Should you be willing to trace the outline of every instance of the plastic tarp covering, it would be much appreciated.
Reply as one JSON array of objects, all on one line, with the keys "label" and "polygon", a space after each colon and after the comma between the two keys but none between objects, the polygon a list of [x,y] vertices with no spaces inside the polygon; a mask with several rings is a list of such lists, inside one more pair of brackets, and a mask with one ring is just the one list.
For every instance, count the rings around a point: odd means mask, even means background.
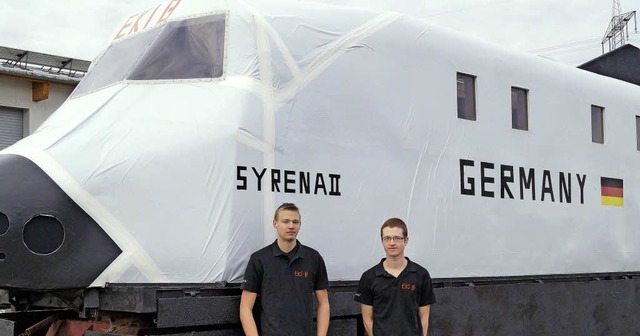
[{"label": "plastic tarp covering", "polygon": [[[240,281],[250,253],[275,240],[272,213],[281,202],[296,202],[303,216],[299,241],[318,250],[324,256],[331,280],[355,280],[384,255],[379,236],[380,225],[389,217],[402,217],[409,225],[408,257],[428,268],[434,277],[496,276],[628,271],[640,269],[637,216],[638,202],[634,118],[640,106],[640,88],[527,55],[515,54],[396,13],[295,2],[263,1],[204,1],[174,0],[134,15],[119,28],[111,45],[99,56],[73,96],[34,133],[0,154],[19,154],[33,161],[103,228],[123,252],[92,284],[121,283]],[[477,121],[457,118],[456,73],[476,77]],[[529,131],[511,129],[511,85],[528,90]],[[590,142],[589,105],[594,104],[607,108],[607,148]],[[605,206],[602,201],[602,176],[624,180],[624,207]]]}]

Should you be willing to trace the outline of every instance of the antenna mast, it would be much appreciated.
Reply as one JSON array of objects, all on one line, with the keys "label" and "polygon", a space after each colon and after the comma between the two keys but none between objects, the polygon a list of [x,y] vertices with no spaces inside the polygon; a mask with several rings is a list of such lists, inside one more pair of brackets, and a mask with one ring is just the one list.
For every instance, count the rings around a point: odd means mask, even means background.
[{"label": "antenna mast", "polygon": [[603,55],[605,52],[605,44],[608,44],[608,51],[611,51],[626,44],[629,37],[628,26],[629,21],[633,18],[634,22],[634,30],[637,34],[637,28],[636,11],[633,11],[625,13],[621,13],[620,0],[613,0],[612,13],[612,17],[606,32],[601,42]]}]

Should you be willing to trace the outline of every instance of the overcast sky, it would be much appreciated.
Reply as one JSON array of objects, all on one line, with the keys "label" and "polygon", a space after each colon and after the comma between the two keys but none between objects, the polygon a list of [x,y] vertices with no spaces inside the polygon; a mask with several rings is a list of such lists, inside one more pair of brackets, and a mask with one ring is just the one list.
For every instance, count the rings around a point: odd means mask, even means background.
[{"label": "overcast sky", "polygon": [[[612,15],[612,1],[608,0],[400,0],[315,0],[322,2],[356,5],[366,4],[370,8],[390,9],[423,17],[432,22],[510,48],[542,55],[570,65],[578,65],[601,54],[601,41]],[[112,37],[119,25],[130,15],[165,1],[151,0],[0,0],[0,46],[4,46],[89,60],[93,59]],[[640,9],[640,0],[621,0],[622,13]],[[640,34],[633,32],[633,21],[630,28],[630,40],[640,46]]]}]

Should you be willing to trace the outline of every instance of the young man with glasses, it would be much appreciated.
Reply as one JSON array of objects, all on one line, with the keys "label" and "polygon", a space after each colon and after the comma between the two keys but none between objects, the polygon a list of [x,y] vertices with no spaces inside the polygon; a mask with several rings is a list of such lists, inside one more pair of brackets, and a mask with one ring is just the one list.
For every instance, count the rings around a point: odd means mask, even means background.
[{"label": "young man with glasses", "polygon": [[[270,245],[252,254],[246,269],[241,287],[240,317],[243,329],[247,336],[258,336],[258,329],[252,313],[258,295],[260,295],[261,318],[260,335],[266,336],[270,335],[289,336],[313,335],[326,336],[330,317],[330,312],[327,289],[329,285],[325,264],[321,256],[316,250],[301,244],[296,238],[301,226],[301,217],[297,206],[292,203],[283,203],[274,213],[273,225],[277,233],[277,239]],[[317,332],[313,331],[313,293],[315,293],[317,304]]]},{"label": "young man with glasses", "polygon": [[369,336],[406,335],[404,336],[427,335],[429,321],[430,305],[436,302],[430,275],[426,269],[410,260],[404,256],[404,250],[409,240],[407,226],[401,219],[391,218],[384,222],[381,228],[381,239],[386,256],[380,263],[363,273],[359,283],[359,288],[355,295],[355,301],[361,303],[362,315],[365,328]]}]

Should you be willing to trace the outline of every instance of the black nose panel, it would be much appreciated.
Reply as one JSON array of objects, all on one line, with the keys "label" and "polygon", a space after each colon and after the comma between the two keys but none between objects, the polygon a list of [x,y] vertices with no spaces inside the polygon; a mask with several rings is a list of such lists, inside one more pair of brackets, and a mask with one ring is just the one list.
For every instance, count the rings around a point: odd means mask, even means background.
[{"label": "black nose panel", "polygon": [[122,251],[92,218],[86,213],[47,175],[33,162],[21,156],[15,155],[0,155],[0,288],[9,288],[43,290],[87,287]]}]

